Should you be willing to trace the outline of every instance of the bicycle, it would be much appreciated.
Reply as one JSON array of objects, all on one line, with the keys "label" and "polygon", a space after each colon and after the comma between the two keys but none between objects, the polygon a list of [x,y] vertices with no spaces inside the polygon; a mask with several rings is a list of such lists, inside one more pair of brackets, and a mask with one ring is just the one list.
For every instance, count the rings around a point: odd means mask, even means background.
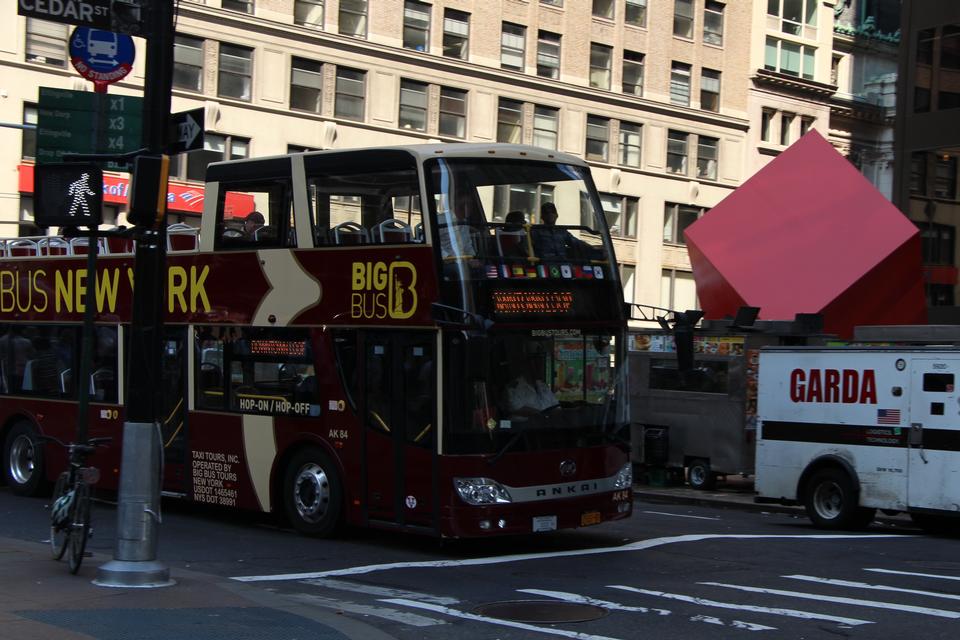
[{"label": "bicycle", "polygon": [[68,564],[71,573],[76,574],[80,567],[86,548],[87,540],[91,533],[91,487],[99,481],[99,470],[95,467],[85,466],[86,459],[93,453],[98,445],[111,441],[111,437],[90,438],[86,444],[74,443],[67,444],[52,436],[40,436],[41,439],[54,442],[67,449],[69,461],[69,469],[61,473],[56,482],[51,507],[51,526],[50,539],[52,555],[55,560],[60,560],[69,549]]}]

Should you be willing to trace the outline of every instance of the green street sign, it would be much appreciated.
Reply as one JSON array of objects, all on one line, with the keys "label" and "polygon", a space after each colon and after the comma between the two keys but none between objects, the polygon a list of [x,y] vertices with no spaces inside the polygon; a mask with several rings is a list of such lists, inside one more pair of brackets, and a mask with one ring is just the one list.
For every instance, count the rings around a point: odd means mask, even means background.
[{"label": "green street sign", "polygon": [[[65,154],[121,154],[139,150],[142,146],[143,99],[139,97],[57,89],[41,86],[38,107],[37,142],[36,160],[38,164],[45,163],[62,162]],[[118,170],[129,170],[128,164],[105,163],[106,168]]]}]

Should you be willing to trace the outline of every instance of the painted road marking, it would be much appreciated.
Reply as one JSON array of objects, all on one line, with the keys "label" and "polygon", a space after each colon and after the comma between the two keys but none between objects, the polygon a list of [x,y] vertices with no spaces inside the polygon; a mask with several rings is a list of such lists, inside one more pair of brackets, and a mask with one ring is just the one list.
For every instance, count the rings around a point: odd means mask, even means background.
[{"label": "painted road marking", "polygon": [[647,510],[642,512],[648,514],[660,515],[693,519],[712,520],[716,521],[721,519],[718,517],[709,517],[688,515],[682,514],[678,514],[666,512],[652,511]]},{"label": "painted road marking", "polygon": [[863,600],[859,599],[785,590],[763,588],[712,582],[701,582],[697,584],[734,589],[749,592],[784,596],[828,602],[914,613],[931,616],[955,619],[960,619],[960,612],[886,602]]},{"label": "painted road marking", "polygon": [[811,576],[799,575],[782,576],[791,579],[801,580],[816,583],[870,590],[888,591],[927,596],[937,598],[955,600],[960,600],[960,595],[947,594],[931,591],[903,588],[885,585],[875,585],[866,583],[833,579],[819,578]]},{"label": "painted road marking", "polygon": [[[597,606],[607,609],[627,612],[648,613],[653,612],[660,616],[671,615],[671,611],[664,609],[653,609],[645,607],[626,605],[615,602],[587,597],[573,593],[534,589],[520,589],[519,592],[555,598],[568,602]],[[776,630],[776,628],[758,624],[734,620],[728,624],[733,627],[752,631],[771,630]],[[694,622],[702,622],[722,626],[729,626],[726,622],[713,616],[695,615],[688,619]]]},{"label": "painted road marking", "polygon": [[960,576],[943,575],[923,573],[900,571],[878,568],[864,568],[865,571],[891,574],[932,578],[936,579],[940,579],[960,581]]},{"label": "painted road marking", "polygon": [[439,605],[402,599],[388,599],[382,601],[386,603],[423,609],[463,619],[519,629],[552,635],[556,635],[579,640],[618,640],[613,638],[547,627],[541,627],[531,624],[494,618],[465,612]]},{"label": "painted road marking", "polygon": [[623,585],[606,585],[610,588],[618,589],[634,593],[670,599],[704,606],[769,614],[811,620],[822,620],[844,625],[856,626],[867,624],[872,624],[872,621],[783,608],[721,602],[682,594],[676,594],[653,590],[642,589]]},{"label": "painted road marking", "polygon": [[914,535],[888,534],[793,534],[788,535],[768,534],[689,534],[685,535],[656,538],[640,541],[617,547],[607,547],[544,553],[519,554],[470,559],[400,562],[369,565],[324,571],[269,575],[235,576],[230,579],[243,582],[288,581],[367,574],[387,570],[419,568],[441,568],[503,564],[531,560],[551,559],[614,553],[636,552],[671,544],[709,540],[797,539],[826,540],[854,539],[863,542],[876,539],[907,538],[918,537]]},{"label": "painted road marking", "polygon": [[447,624],[445,620],[430,617],[386,607],[367,605],[302,593],[287,594],[283,596],[303,603],[339,611],[343,611],[360,615],[376,617],[400,624],[416,627],[426,627]]},{"label": "painted road marking", "polygon": [[302,583],[326,588],[370,595],[379,598],[397,598],[423,601],[441,605],[455,605],[460,601],[455,598],[439,596],[405,590],[359,584],[343,580],[329,579],[310,579],[302,581]]}]

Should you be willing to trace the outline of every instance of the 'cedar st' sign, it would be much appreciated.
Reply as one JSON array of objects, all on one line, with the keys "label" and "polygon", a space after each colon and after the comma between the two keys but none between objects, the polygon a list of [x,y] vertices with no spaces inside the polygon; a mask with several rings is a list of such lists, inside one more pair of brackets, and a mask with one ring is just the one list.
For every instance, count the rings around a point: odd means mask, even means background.
[{"label": "'cedar st' sign", "polygon": [[18,0],[18,14],[25,16],[57,22],[89,27],[111,31],[111,0]]}]

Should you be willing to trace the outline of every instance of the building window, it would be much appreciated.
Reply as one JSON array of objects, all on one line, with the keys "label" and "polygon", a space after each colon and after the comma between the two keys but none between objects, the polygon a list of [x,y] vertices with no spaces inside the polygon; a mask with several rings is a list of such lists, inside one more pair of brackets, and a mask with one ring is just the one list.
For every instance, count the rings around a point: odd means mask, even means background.
[{"label": "building window", "polygon": [[287,154],[291,154],[304,153],[318,150],[318,149],[301,145],[289,144],[287,146]]},{"label": "building window", "polygon": [[958,166],[957,157],[946,154],[937,153],[935,156],[935,166],[933,192],[934,197],[952,200],[957,200],[957,170]]},{"label": "building window", "polygon": [[67,51],[68,25],[28,17],[26,21],[26,46],[25,61],[43,64],[59,67],[65,67],[68,58]]},{"label": "building window", "polygon": [[533,129],[533,145],[543,148],[556,150],[558,146],[559,110],[557,109],[543,106],[535,106],[534,110]]},{"label": "building window", "polygon": [[780,145],[786,146],[791,143],[791,130],[794,119],[792,114],[785,113],[781,115],[780,141]]},{"label": "building window", "polygon": [[704,68],[702,72],[700,88],[700,103],[701,109],[718,112],[720,103],[720,72]]},{"label": "building window", "polygon": [[626,0],[625,11],[625,24],[638,27],[646,27],[646,22],[647,0]]},{"label": "building window", "polygon": [[623,289],[624,302],[632,305],[635,301],[636,269],[635,265],[630,265],[621,263],[619,266],[620,276]]},{"label": "building window", "polygon": [[923,223],[916,223],[920,231],[922,251],[922,264],[927,265],[935,265],[954,266],[955,240],[955,226],[925,222]]},{"label": "building window", "polygon": [[609,119],[592,116],[587,116],[586,139],[586,159],[606,162],[608,159],[609,135]]},{"label": "building window", "polygon": [[404,4],[403,25],[403,47],[423,52],[428,50],[431,5],[426,4],[412,0],[406,0]]},{"label": "building window", "polygon": [[444,13],[443,50],[443,56],[466,60],[468,56],[469,28],[469,14],[467,13],[450,9],[446,9]]},{"label": "building window", "polygon": [[293,56],[291,74],[290,103],[291,109],[320,113],[322,101],[322,63]]},{"label": "building window", "polygon": [[809,117],[800,117],[800,135],[802,136],[807,134],[814,126],[815,122],[815,118]]},{"label": "building window", "polygon": [[305,26],[323,31],[324,19],[324,0],[295,0],[294,7],[294,23],[298,25]]},{"label": "building window", "polygon": [[817,6],[820,0],[767,0],[768,7],[767,14],[779,18],[779,30],[785,33],[793,35],[800,35],[804,24],[810,27],[815,27]]},{"label": "building window", "polygon": [[592,7],[592,16],[597,17],[604,18],[612,20],[614,17],[614,13],[615,5],[613,0],[593,0]]},{"label": "building window", "polygon": [[365,38],[367,31],[367,0],[340,0],[339,17],[338,15],[339,28],[338,32],[343,35]]},{"label": "building window", "polygon": [[814,76],[816,48],[782,40],[771,37],[766,37],[764,69],[812,80]]},{"label": "building window", "polygon": [[624,166],[635,167],[640,167],[641,159],[641,142],[642,126],[639,124],[624,122],[620,122],[619,131],[619,163]]},{"label": "building window", "polygon": [[537,66],[537,75],[543,77],[554,79],[559,79],[560,57],[560,51],[561,35],[550,32],[541,30],[538,33]]},{"label": "building window", "polygon": [[204,148],[189,152],[171,158],[170,177],[202,182],[204,181],[207,167],[210,163],[219,161],[240,159],[249,157],[249,139],[206,132],[204,132]]},{"label": "building window", "polygon": [[660,305],[665,308],[672,309],[698,309],[695,281],[691,272],[669,269],[663,269],[661,279],[661,294]]},{"label": "building window", "polygon": [[763,109],[761,115],[761,140],[764,142],[772,142],[772,124],[775,114],[773,110]]},{"label": "building window", "polygon": [[540,0],[541,4],[553,6],[558,7],[563,7],[563,0]]},{"label": "building window", "polygon": [[624,50],[623,55],[622,84],[623,93],[638,96],[642,96],[643,92],[644,66],[644,54],[632,51]]},{"label": "building window", "polygon": [[926,195],[927,191],[927,154],[924,152],[915,152],[911,154],[911,159],[909,183],[909,190],[911,194],[922,195]]},{"label": "building window", "polygon": [[526,27],[521,25],[505,22],[502,23],[501,46],[501,67],[509,69],[513,69],[522,71],[524,69],[525,47]]},{"label": "building window", "polygon": [[694,15],[693,0],[675,0],[673,28],[673,35],[684,38],[692,39],[693,35],[693,19]]},{"label": "building window", "polygon": [[38,119],[38,111],[37,104],[25,103],[23,108],[22,123],[25,125],[31,125],[35,128],[24,128],[22,131],[21,148],[21,157],[25,159],[31,159],[36,157],[37,135],[36,127]]},{"label": "building window", "polygon": [[497,131],[497,141],[515,144],[520,144],[522,137],[522,114],[523,106],[521,102],[500,98],[498,108]]},{"label": "building window", "polygon": [[710,0],[706,0],[704,14],[703,39],[704,43],[718,46],[722,46],[723,42],[723,38],[724,4]]},{"label": "building window", "polygon": [[467,92],[462,90],[440,87],[439,130],[440,135],[461,138],[465,138],[465,130],[467,106]]},{"label": "building window", "polygon": [[702,136],[698,136],[697,155],[697,178],[707,180],[717,180],[718,155],[719,139]]},{"label": "building window", "polygon": [[355,120],[363,120],[365,105],[365,72],[347,68],[338,68],[336,74],[335,116]]},{"label": "building window", "polygon": [[203,40],[199,38],[175,34],[174,48],[173,87],[190,91],[198,92],[202,91],[203,51]]},{"label": "building window", "polygon": [[609,229],[612,235],[627,237],[636,237],[637,216],[639,199],[635,197],[621,196],[613,194],[600,194],[600,200]]},{"label": "building window", "polygon": [[667,202],[665,208],[663,234],[663,242],[673,244],[685,244],[685,238],[684,233],[687,227],[697,220],[704,212],[703,208]]},{"label": "building window", "polygon": [[219,54],[218,77],[218,96],[248,101],[251,100],[252,77],[252,62],[253,50],[245,47],[221,43]]},{"label": "building window", "polygon": [[241,12],[241,13],[252,14],[254,13],[253,0],[221,0],[221,7],[224,9]]},{"label": "building window", "polygon": [[428,84],[406,80],[401,80],[398,123],[400,128],[418,131],[426,131],[427,125],[427,98]]},{"label": "building window", "polygon": [[591,43],[589,82],[590,87],[608,90],[611,88],[612,47],[595,43]]},{"label": "building window", "polygon": [[690,87],[691,65],[677,62],[673,62],[671,70],[670,85],[670,95],[671,103],[677,105],[686,106],[690,106]]},{"label": "building window", "polygon": [[668,173],[680,175],[687,175],[688,146],[689,134],[682,132],[670,130],[668,134],[667,156],[666,169]]}]

